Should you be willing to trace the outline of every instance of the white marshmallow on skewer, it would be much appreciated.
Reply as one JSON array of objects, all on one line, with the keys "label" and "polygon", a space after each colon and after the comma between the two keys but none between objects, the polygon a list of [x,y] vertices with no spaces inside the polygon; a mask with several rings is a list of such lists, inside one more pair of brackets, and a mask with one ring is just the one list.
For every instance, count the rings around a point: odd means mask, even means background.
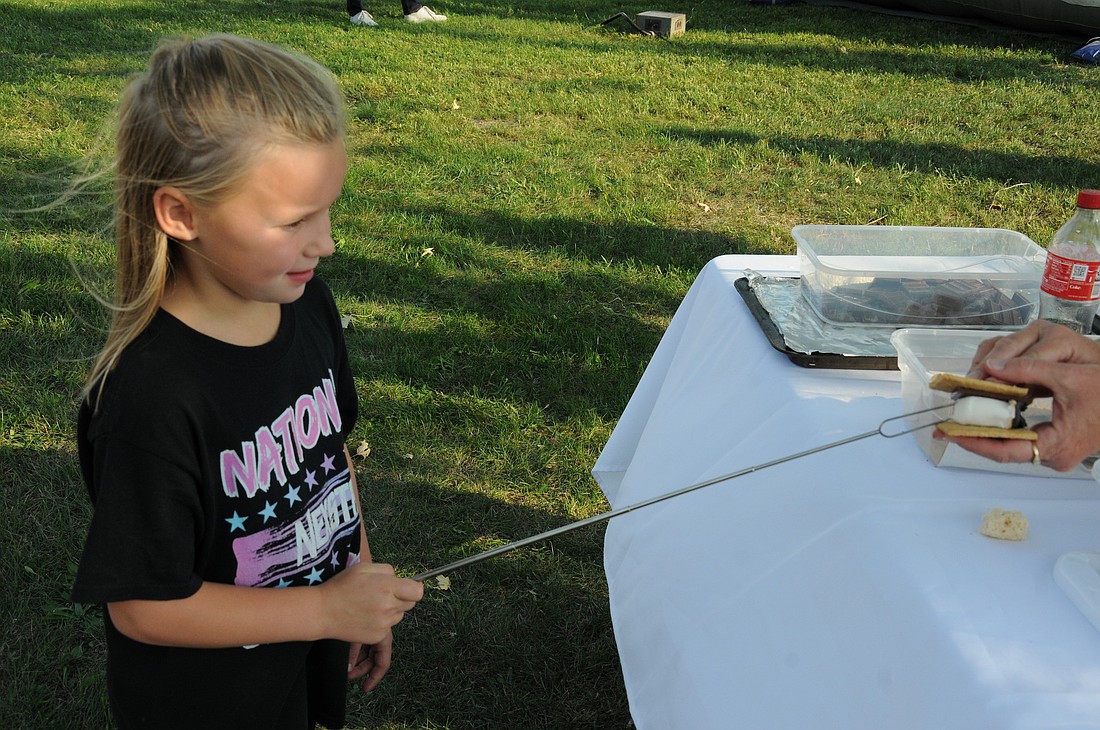
[{"label": "white marshmallow on skewer", "polygon": [[956,423],[979,426],[986,426],[1006,429],[1011,428],[1016,416],[1016,401],[1007,401],[977,396],[960,397],[955,403],[951,418]]}]

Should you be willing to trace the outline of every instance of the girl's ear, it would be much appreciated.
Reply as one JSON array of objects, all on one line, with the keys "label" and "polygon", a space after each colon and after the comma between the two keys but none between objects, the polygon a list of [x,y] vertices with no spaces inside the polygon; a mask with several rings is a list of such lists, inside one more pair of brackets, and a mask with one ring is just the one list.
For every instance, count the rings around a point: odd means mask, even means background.
[{"label": "girl's ear", "polygon": [[186,241],[194,240],[197,236],[197,232],[195,224],[194,207],[188,197],[178,189],[173,187],[160,187],[153,194],[153,205],[155,214],[160,227],[166,235],[175,240]]}]

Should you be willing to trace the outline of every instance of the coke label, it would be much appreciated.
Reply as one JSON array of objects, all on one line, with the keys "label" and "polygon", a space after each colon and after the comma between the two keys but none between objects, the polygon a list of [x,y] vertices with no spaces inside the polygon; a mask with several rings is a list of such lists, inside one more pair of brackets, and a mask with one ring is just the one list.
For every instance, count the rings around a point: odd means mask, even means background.
[{"label": "coke label", "polygon": [[1100,297],[1100,287],[1098,287],[1097,274],[1100,267],[1100,261],[1086,262],[1065,258],[1048,251],[1046,263],[1041,285],[1041,291],[1061,299],[1076,301],[1092,301]]}]

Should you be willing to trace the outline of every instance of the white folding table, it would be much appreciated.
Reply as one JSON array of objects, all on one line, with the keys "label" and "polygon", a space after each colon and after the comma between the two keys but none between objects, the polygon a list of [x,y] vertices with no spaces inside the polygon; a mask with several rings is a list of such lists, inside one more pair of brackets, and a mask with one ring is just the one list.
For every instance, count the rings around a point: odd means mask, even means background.
[{"label": "white folding table", "polygon": [[[605,559],[613,621],[633,719],[639,728],[701,730],[706,728],[892,730],[1100,728],[1100,634],[1053,581],[1057,557],[1071,551],[1100,550],[1100,486],[1091,481],[1054,479],[935,467],[910,435],[891,439],[876,436],[712,486],[614,519],[607,525]],[[900,373],[799,368],[771,347],[733,285],[747,267],[763,273],[795,272],[795,257],[724,256],[707,263],[683,301],[592,472],[615,509],[694,483],[873,429],[883,420],[901,414]],[[1025,542],[998,541],[978,534],[983,514],[994,507],[1023,510],[1032,527]]]}]

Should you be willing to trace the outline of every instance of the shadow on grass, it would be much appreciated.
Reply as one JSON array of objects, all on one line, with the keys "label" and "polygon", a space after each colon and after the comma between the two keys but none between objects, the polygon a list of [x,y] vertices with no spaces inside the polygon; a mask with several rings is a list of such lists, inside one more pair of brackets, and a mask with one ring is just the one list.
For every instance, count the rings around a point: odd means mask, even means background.
[{"label": "shadow on grass", "polygon": [[[74,182],[86,173],[85,160],[71,155],[43,151],[40,139],[20,138],[0,143],[0,234],[15,239],[42,233],[52,236],[78,235],[99,238],[101,242],[110,239],[112,222],[112,191],[106,178],[97,186],[90,184],[82,191],[71,190]],[[105,118],[110,112],[111,104],[101,99],[75,99],[75,103],[87,108],[102,108],[102,114],[94,113],[92,118]],[[13,273],[31,275],[18,268]],[[7,292],[0,291],[0,302]]]},{"label": "shadow on grass", "polygon": [[[937,51],[937,46],[995,50],[1010,47],[1032,47],[1067,56],[1081,44],[1077,40],[1038,36],[988,21],[986,28],[921,18],[892,16],[858,9],[796,3],[789,5],[752,4],[745,0],[704,0],[681,10],[687,17],[687,34],[667,42],[661,39],[640,39],[625,22],[602,23],[623,10],[632,17],[639,8],[625,8],[621,3],[586,0],[514,3],[503,0],[451,4],[449,11],[457,18],[479,16],[508,17],[578,24],[577,39],[555,42],[558,47],[597,51],[626,38],[632,50],[645,49],[664,54],[738,58],[776,67],[793,66],[838,71],[873,68],[883,72],[970,80],[1042,75],[1055,79],[1065,75],[1062,70],[1039,67],[1028,60],[1011,61],[999,56],[984,64]],[[806,48],[806,36],[862,43],[873,41],[911,47],[916,29],[922,41],[920,50],[907,51]],[[464,38],[490,40],[495,36],[467,29],[448,31]],[[699,39],[694,32],[731,34],[725,43]],[[789,37],[791,42],[764,42],[752,36],[763,34]]]},{"label": "shadow on grass", "polygon": [[[402,458],[375,460],[372,456],[361,462],[356,456],[356,465],[363,492],[363,506],[372,548],[380,560],[394,562],[404,572],[413,574],[434,569],[493,548],[570,524],[576,519],[566,512],[503,501],[472,491],[446,488],[407,476],[410,469]],[[455,581],[476,577],[508,582],[536,577],[541,570],[537,565],[548,560],[600,563],[604,526],[597,525],[578,529],[550,540],[515,550],[448,574]]]},{"label": "shadow on grass", "polygon": [[[927,143],[909,143],[892,140],[864,140],[823,136],[817,137],[795,137],[780,135],[768,135],[767,144],[795,156],[809,152],[823,160],[836,159],[855,166],[868,165],[879,168],[899,167],[917,172],[951,171],[971,178],[995,181],[1020,180],[1057,187],[1086,187],[1100,177],[1100,164],[1077,157],[1033,156],[984,150],[969,150],[955,145]],[[685,128],[671,128],[665,131],[670,137],[687,140],[706,146],[719,145],[752,146],[764,139],[761,135],[741,130],[697,130]]]},{"label": "shadow on grass", "polygon": [[[853,23],[853,13],[860,13],[866,21],[867,11],[847,8],[828,8],[836,21],[823,24],[808,20],[807,7],[801,4],[786,5],[752,4],[745,0],[698,0],[689,6],[680,6],[666,9],[687,15],[688,34],[693,30],[732,32],[748,30],[764,31],[826,33],[840,38],[865,39],[870,29],[867,23]],[[587,26],[600,23],[623,11],[631,17],[644,8],[610,0],[554,0],[515,2],[508,0],[475,0],[466,2],[437,0],[434,4],[441,10],[457,17],[468,17],[481,15],[561,22],[580,22]],[[930,32],[948,38],[961,38],[975,45],[1002,46],[1006,40],[1020,39],[1021,32],[1009,26],[998,26],[991,21],[986,21],[988,27],[979,29],[941,22],[930,24],[928,18],[895,17],[891,19],[874,12],[875,24],[873,31],[882,32],[899,41],[911,41],[912,22],[922,22],[922,34]],[[634,32],[626,22],[609,25],[624,32]]]},{"label": "shadow on grass", "polygon": [[[0,291],[0,320],[3,324],[3,336],[0,342],[0,362],[7,373],[8,385],[12,386],[44,374],[53,379],[47,383],[38,382],[18,404],[18,409],[50,413],[48,406],[66,394],[75,396],[84,373],[106,335],[107,316],[102,307],[74,275],[74,262],[61,253],[27,250],[18,245],[6,245],[0,240],[0,281],[6,282]],[[81,262],[80,267],[91,277],[107,278],[108,269]]]},{"label": "shadow on grass", "polygon": [[[419,250],[437,246],[440,253],[415,265],[343,252],[323,264],[325,277],[338,296],[408,306],[438,314],[440,324],[428,332],[375,321],[348,329],[348,339],[357,373],[366,378],[390,376],[450,395],[474,389],[490,396],[503,396],[537,405],[557,421],[592,413],[609,422],[618,418],[684,293],[682,289],[707,260],[717,255],[750,251],[749,245],[719,235],[630,223],[598,224],[557,217],[530,219],[494,212],[466,213],[443,209],[415,210],[439,225],[402,242]],[[509,251],[531,252],[548,260],[545,270],[510,263]],[[385,352],[387,362],[401,365],[399,370],[380,373],[372,352]],[[682,271],[676,279],[639,274],[656,269]],[[570,261],[569,267],[553,265],[555,260]]]},{"label": "shadow on grass", "polygon": [[[629,726],[629,715],[623,694],[600,689],[622,686],[601,566],[603,526],[593,526],[447,574],[451,587],[444,592],[428,581],[424,599],[395,630],[395,662],[385,682],[366,699],[353,690],[349,710],[350,725],[372,727],[383,721],[410,727],[521,727],[544,728],[587,727],[613,728]],[[412,480],[370,479],[370,461],[361,470],[364,487],[364,512],[379,525],[367,525],[373,550],[408,571],[431,569],[485,549],[565,524],[570,518]],[[414,554],[423,545],[431,545],[429,553]]]},{"label": "shadow on grass", "polygon": [[274,24],[313,19],[330,25],[345,12],[342,0],[290,0],[278,3],[266,3],[253,0],[205,0],[200,3],[182,3],[150,0],[145,2],[116,3],[108,9],[101,3],[64,6],[52,6],[45,2],[34,8],[4,4],[5,28],[4,69],[12,69],[8,62],[18,57],[33,63],[36,58],[80,58],[80,49],[93,48],[97,55],[143,53],[151,49],[162,36],[178,35],[184,29],[194,29],[192,33],[209,32],[227,32],[237,22],[254,22],[258,17],[267,18]]},{"label": "shadow on grass", "polygon": [[[630,721],[622,686],[601,568],[602,528],[592,527],[452,573],[449,592],[430,587],[423,602],[397,628],[397,659],[384,684],[367,698],[352,690],[349,711],[350,726],[483,727],[487,718],[495,727],[626,727]],[[108,726],[102,622],[98,611],[68,603],[73,563],[78,559],[89,512],[74,453],[26,446],[0,446],[0,481],[6,497],[0,503],[0,608],[8,622],[0,647],[0,727],[96,729]],[[570,517],[412,480],[373,476],[371,463],[361,464],[364,512],[374,553],[407,574],[438,566],[488,547],[566,524]]]},{"label": "shadow on grass", "polygon": [[0,646],[0,728],[107,728],[105,700],[102,624],[98,610],[72,605],[68,599],[72,576],[70,565],[78,558],[89,513],[84,487],[79,480],[75,454],[30,443],[18,447],[0,445],[0,485],[4,496],[0,503],[0,612],[5,618],[5,631]]},{"label": "shadow on grass", "polygon": [[[725,27],[715,27],[715,32],[729,32],[730,39],[718,42],[689,35],[667,42],[656,39],[641,39],[583,25],[574,37],[549,40],[506,38],[511,42],[590,54],[626,53],[645,54],[677,64],[689,64],[699,59],[746,63],[779,70],[791,68],[846,73],[882,73],[917,78],[941,78],[956,82],[1006,81],[1019,78],[1040,79],[1045,83],[1070,89],[1083,86],[1082,93],[1089,89],[1076,71],[1068,73],[1063,69],[1038,64],[1029,59],[1011,59],[1000,55],[984,60],[961,54],[953,47],[1002,48],[1005,44],[1000,36],[983,31],[944,31],[928,34],[940,41],[941,51],[934,42],[926,42],[919,48],[912,48],[912,32],[899,28],[895,34],[890,28],[877,37],[851,32],[853,18],[836,15],[851,11],[816,6],[795,9],[755,6],[746,6],[728,13],[746,13]],[[492,31],[457,26],[438,31],[452,38],[488,45],[501,42],[503,37]],[[1068,55],[1077,45],[1026,37],[1013,44],[1047,49],[1055,55]],[[897,44],[903,48],[874,50],[843,47],[844,43],[863,44],[871,40]],[[764,34],[792,36],[789,42],[765,40]],[[781,18],[761,18],[756,12],[788,12]],[[832,47],[821,47],[822,38],[837,41]],[[919,22],[900,18],[899,24]]]},{"label": "shadow on grass", "polygon": [[[1072,83],[1063,69],[1044,67],[1030,61],[996,57],[982,61],[936,50],[936,46],[1000,49],[1007,45],[1030,46],[1065,56],[1077,46],[1072,43],[1022,34],[1007,27],[1000,31],[876,15],[872,24],[855,22],[858,11],[814,5],[764,6],[737,0],[705,0],[689,9],[688,29],[731,34],[727,43],[698,39],[690,33],[670,43],[650,38],[628,44],[631,53],[643,51],[661,55],[736,59],[778,68],[795,67],[835,71],[876,71],[923,77],[941,77],[960,81],[1005,80],[1019,77],[1044,78],[1050,83]],[[144,65],[111,69],[87,69],[80,62],[56,64],[55,60],[79,61],[83,48],[93,47],[95,54],[137,54],[142,60],[161,37],[229,30],[235,25],[256,26],[257,2],[245,0],[210,0],[196,5],[161,2],[131,3],[119,8],[5,8],[8,29],[0,79],[13,82],[24,79],[46,64],[68,75],[96,74],[125,76]],[[497,0],[440,2],[435,5],[458,21],[434,27],[431,32],[451,38],[492,43],[501,42],[501,35],[477,29],[463,19],[484,17],[538,20],[579,24],[575,39],[524,41],[597,53],[621,48],[621,34],[598,24],[623,10],[622,4],[605,0],[554,0],[520,3]],[[345,12],[341,0],[298,0],[260,8],[273,26],[312,21],[331,27]],[[865,42],[870,39],[907,46],[913,43],[913,23],[921,23],[922,48],[909,50],[823,49],[796,36],[830,37],[840,41]],[[425,29],[400,22],[397,0],[374,0],[366,5],[387,23],[383,29],[369,31],[374,37],[384,33],[420,34]],[[760,41],[753,34],[777,34],[791,37],[791,43]]]}]

